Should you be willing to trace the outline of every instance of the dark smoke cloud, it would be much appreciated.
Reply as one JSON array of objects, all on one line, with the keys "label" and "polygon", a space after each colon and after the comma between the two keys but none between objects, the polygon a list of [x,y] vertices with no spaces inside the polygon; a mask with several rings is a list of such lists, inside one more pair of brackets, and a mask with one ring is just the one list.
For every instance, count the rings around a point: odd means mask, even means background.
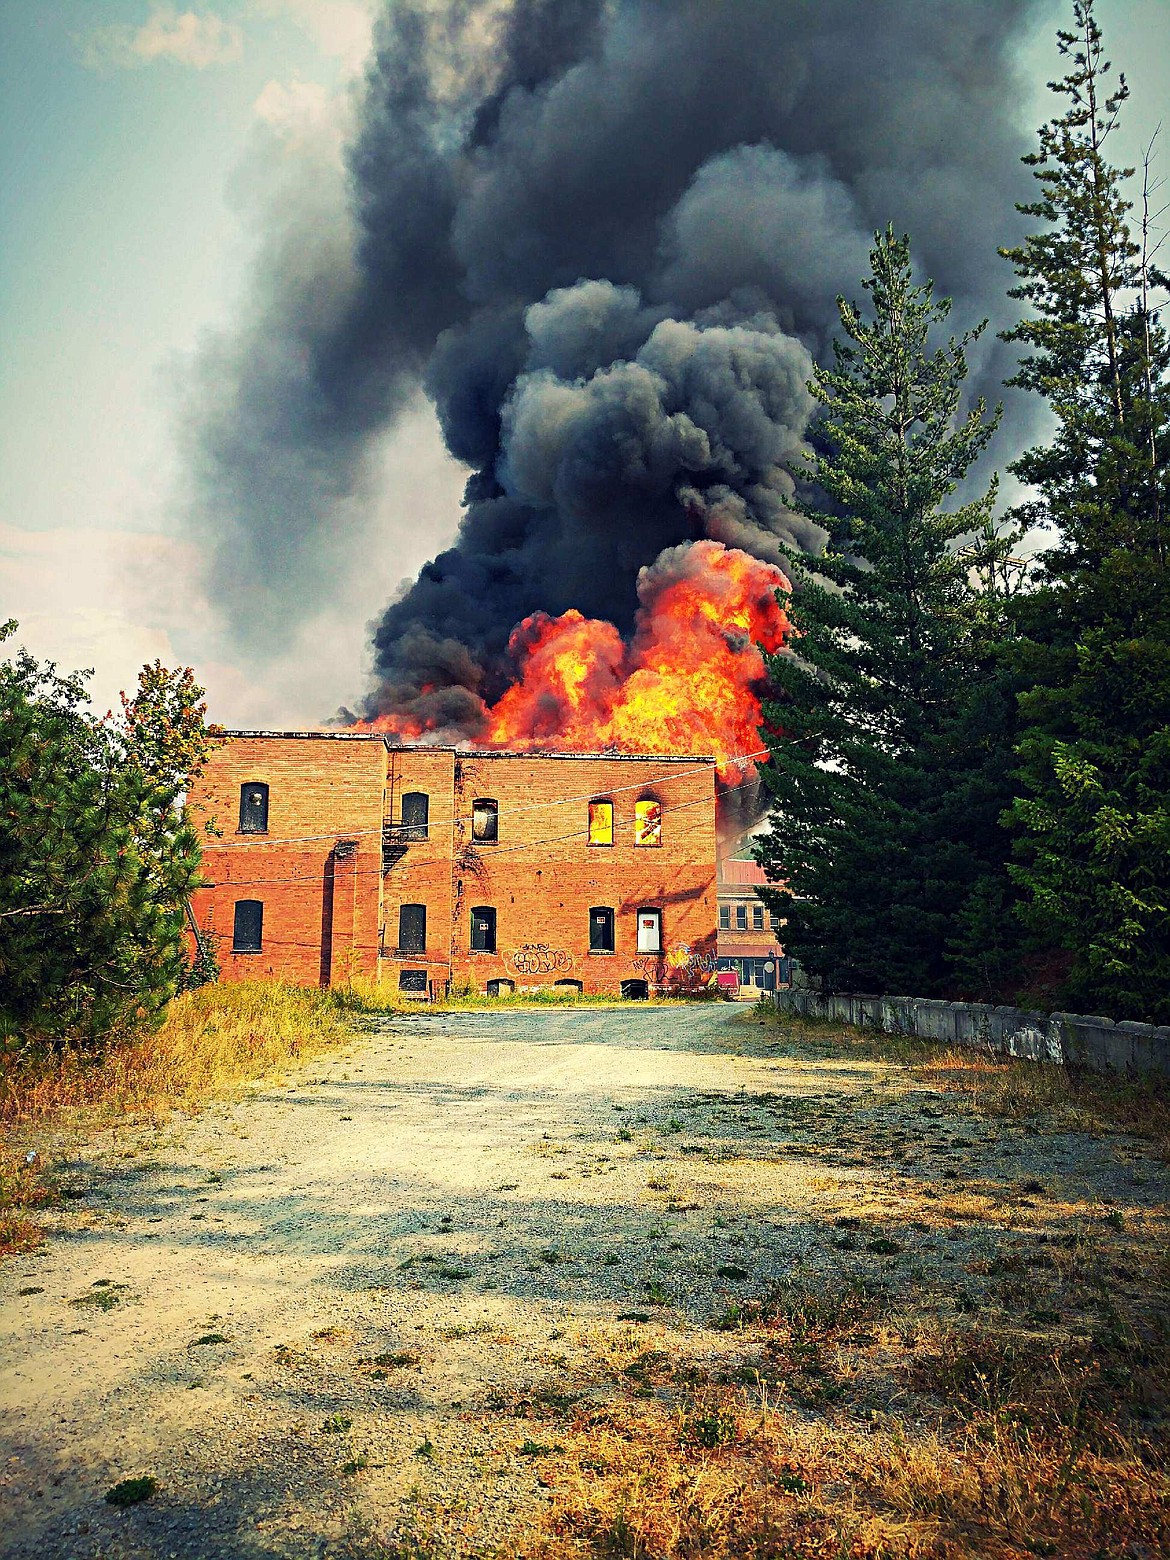
[{"label": "dark smoke cloud", "polygon": [[[285,355],[298,365],[285,403],[244,372],[208,421],[202,448],[205,491],[231,512],[242,536],[279,534],[284,504],[295,494],[284,540],[292,576],[333,524],[365,450],[420,379],[434,403],[449,450],[471,468],[460,535],[387,610],[375,633],[376,686],[367,706],[473,735],[480,696],[495,697],[507,675],[507,635],[523,615],[575,607],[631,629],[638,571],[664,549],[706,535],[775,559],[779,541],[814,547],[816,534],[788,505],[810,404],[804,381],[836,324],[836,294],[857,295],[873,230],[889,221],[912,234],[918,266],[956,299],[957,323],[1006,319],[1005,270],[995,251],[1019,232],[1012,204],[1024,187],[1012,57],[1039,0],[489,0],[393,0],[381,23],[349,162],[358,239],[341,295],[316,314],[295,291],[276,286],[256,343],[265,373]],[[976,375],[997,400],[1003,357],[989,336]]]}]

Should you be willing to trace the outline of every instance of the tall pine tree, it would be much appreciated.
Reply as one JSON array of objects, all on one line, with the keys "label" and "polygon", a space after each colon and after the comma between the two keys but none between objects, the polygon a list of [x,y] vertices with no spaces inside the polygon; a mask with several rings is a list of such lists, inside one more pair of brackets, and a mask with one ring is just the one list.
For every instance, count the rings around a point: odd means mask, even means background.
[{"label": "tall pine tree", "polygon": [[979,750],[987,737],[978,691],[988,683],[987,645],[999,635],[997,593],[979,591],[973,572],[997,579],[1011,539],[999,536],[990,518],[995,490],[950,510],[944,507],[986,446],[996,426],[982,402],[960,413],[967,349],[984,326],[934,347],[931,338],[948,317],[951,305],[913,281],[909,241],[888,230],[874,239],[869,310],[838,300],[845,340],[835,345],[833,365],[818,369],[812,387],[823,408],[816,434],[824,452],[814,474],[833,511],[805,510],[829,532],[825,551],[814,560],[790,554],[796,589],[789,609],[797,632],[792,650],[769,659],[769,674],[780,695],[765,711],[771,760],[762,773],[774,798],[770,831],[757,845],[757,857],[782,888],[764,895],[786,922],[784,942],[809,973],[834,988],[931,994],[945,989],[958,914],[1004,845],[996,820],[1006,801],[999,776],[981,776]]},{"label": "tall pine tree", "polygon": [[1055,532],[1055,546],[1041,558],[1038,587],[1021,602],[1021,670],[1030,687],[1021,699],[1020,796],[1010,813],[1019,843],[1014,875],[1024,895],[1023,913],[1039,944],[1064,951],[1065,977],[1059,995],[1067,1004],[1124,1017],[1170,1021],[1170,579],[1166,525],[1170,439],[1170,344],[1150,301],[1166,283],[1134,237],[1127,187],[1134,170],[1112,167],[1105,150],[1129,91],[1122,76],[1113,88],[1092,0],[1076,0],[1072,28],[1057,35],[1068,73],[1051,84],[1065,111],[1040,129],[1038,151],[1027,158],[1039,187],[1035,200],[1019,209],[1043,225],[1015,249],[1004,251],[1021,279],[1012,294],[1028,306],[1028,316],[1006,336],[1026,349],[1014,382],[1046,398],[1057,424],[1051,443],[1028,450],[1011,468],[1035,493],[1017,517]]}]

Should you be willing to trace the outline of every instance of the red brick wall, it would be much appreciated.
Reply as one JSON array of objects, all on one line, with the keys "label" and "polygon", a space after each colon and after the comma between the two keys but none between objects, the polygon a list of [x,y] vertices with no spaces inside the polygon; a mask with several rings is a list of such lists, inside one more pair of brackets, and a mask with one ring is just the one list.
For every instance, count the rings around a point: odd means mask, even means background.
[{"label": "red brick wall", "polygon": [[[212,820],[222,835],[204,837],[203,875],[215,885],[196,893],[192,905],[199,927],[212,934],[225,980],[272,977],[303,984],[336,982],[350,972],[377,979],[381,894],[381,835],[387,754],[383,741],[342,737],[244,736],[230,738],[215,750],[190,800],[197,821]],[[232,953],[234,906],[238,899],[258,899],[264,906],[262,951],[258,954]],[[267,835],[238,833],[240,788],[247,782],[266,782],[270,788]],[[347,860],[333,860],[337,840],[353,840],[355,851]]]},{"label": "red brick wall", "polygon": [[[215,885],[194,896],[195,918],[215,937],[225,980],[269,976],[306,984],[343,982],[352,972],[397,986],[403,970],[422,970],[440,991],[451,977],[483,989],[489,979],[507,979],[524,988],[576,979],[586,991],[618,992],[623,979],[646,979],[651,987],[695,983],[714,952],[716,916],[714,767],[690,760],[465,754],[443,749],[386,749],[380,739],[291,736],[236,736],[216,750],[191,801],[197,818],[215,820],[223,835],[205,842],[204,873]],[[382,827],[400,825],[402,795],[414,790],[430,797],[427,837],[392,840],[388,870],[382,874]],[[241,898],[264,903],[263,951],[257,955],[231,952],[234,905]],[[270,785],[267,836],[238,834],[240,787],[259,780]],[[399,915],[402,905],[424,904],[428,913],[424,955],[399,953]],[[633,845],[634,803],[645,796],[663,805],[661,846]],[[470,951],[470,910],[483,904],[497,911],[497,952]],[[499,841],[494,845],[472,841],[471,805],[481,797],[499,804]],[[650,905],[662,911],[662,953],[637,953],[636,913]],[[588,845],[588,802],[613,799],[614,845]],[[589,952],[589,910],[598,905],[615,912],[614,953]]]},{"label": "red brick wall", "polygon": [[[716,919],[714,772],[711,765],[660,759],[490,756],[463,757],[455,874],[456,949],[453,973],[482,989],[489,978],[506,978],[521,986],[550,985],[561,979],[580,980],[586,991],[618,991],[623,979],[646,978],[652,986],[681,980],[697,955],[713,951]],[[661,847],[633,845],[634,802],[644,796],[657,798],[664,806]],[[477,796],[499,801],[499,844],[477,846],[471,841],[470,812]],[[497,910],[497,954],[470,952],[470,908],[480,904]],[[614,846],[589,846],[587,821],[589,799],[611,798],[614,805]],[[637,954],[636,915],[642,906],[657,906],[662,912],[662,956]],[[615,912],[615,952],[590,954],[588,915],[592,906],[611,906]]]}]

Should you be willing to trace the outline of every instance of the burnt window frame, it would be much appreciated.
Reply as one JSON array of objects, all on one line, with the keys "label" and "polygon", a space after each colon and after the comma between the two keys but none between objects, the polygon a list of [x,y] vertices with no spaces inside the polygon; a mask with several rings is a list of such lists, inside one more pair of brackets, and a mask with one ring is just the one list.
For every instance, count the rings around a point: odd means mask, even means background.
[{"label": "burnt window frame", "polygon": [[[587,843],[590,848],[613,848],[615,843],[615,810],[613,798],[605,796],[597,796],[589,800],[587,818]],[[609,818],[609,838],[605,840],[593,840],[593,814],[595,808],[608,808]]]},{"label": "burnt window frame", "polygon": [[[656,905],[643,905],[638,908],[636,914],[636,954],[661,954],[663,950],[663,917],[661,907]],[[657,923],[657,947],[651,948],[642,948],[642,916],[655,916]]]},{"label": "burnt window frame", "polygon": [[[399,956],[414,957],[425,955],[427,934],[427,906],[422,903],[411,902],[399,904],[399,914],[398,937],[396,946]],[[421,912],[421,941],[417,946],[413,941],[403,938],[408,925],[404,919],[406,912]]]},{"label": "burnt window frame", "polygon": [[[590,906],[588,913],[589,947],[589,954],[612,954],[616,952],[616,912],[612,906]],[[608,925],[608,946],[600,946],[595,943],[595,917],[608,917],[607,923],[598,923]]]},{"label": "burnt window frame", "polygon": [[[496,906],[478,905],[470,907],[469,952],[474,953],[496,955],[498,948],[498,912]],[[476,916],[490,917],[490,934],[482,944],[476,941]]]},{"label": "burnt window frame", "polygon": [[[254,955],[263,953],[264,902],[256,899],[235,900],[233,918],[232,953],[240,955]],[[241,914],[243,910],[256,912],[254,919],[255,931],[254,941],[244,942],[243,937],[244,929]]]},{"label": "burnt window frame", "polygon": [[[660,799],[652,794],[644,794],[635,801],[632,841],[633,848],[646,849],[662,848],[663,840],[664,806]],[[657,831],[657,838],[649,840],[640,837],[638,809],[645,806],[652,806],[658,808]]]},{"label": "burnt window frame", "polygon": [[[268,829],[270,806],[270,786],[268,782],[252,781],[241,784],[239,809],[238,832],[242,834],[266,834]],[[246,795],[250,791],[259,791],[263,793],[262,823],[259,825],[249,822],[247,815]]]},{"label": "burnt window frame", "polygon": [[[499,804],[498,799],[483,797],[472,800],[471,835],[472,843],[476,845],[497,845],[499,841]],[[482,809],[492,819],[494,824],[491,834],[477,834],[476,813]]]},{"label": "burnt window frame", "polygon": [[[400,801],[400,826],[401,836],[404,840],[425,841],[429,839],[429,793],[418,791],[409,791],[402,794]],[[421,809],[413,808],[412,810],[421,811],[421,818],[407,818],[408,802],[412,804],[422,802]]]}]

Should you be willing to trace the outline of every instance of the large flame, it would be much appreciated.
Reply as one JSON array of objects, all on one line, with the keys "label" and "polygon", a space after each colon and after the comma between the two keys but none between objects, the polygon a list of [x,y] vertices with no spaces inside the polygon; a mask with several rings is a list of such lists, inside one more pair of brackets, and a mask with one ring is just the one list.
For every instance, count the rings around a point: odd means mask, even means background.
[{"label": "large flame", "polygon": [[[627,646],[612,623],[586,618],[574,609],[553,618],[542,611],[525,618],[512,633],[509,648],[517,667],[517,678],[494,705],[486,707],[487,746],[517,750],[598,751],[611,748],[631,753],[713,753],[724,784],[736,784],[754,777],[765,669],[760,647],[772,653],[784,644],[791,625],[775,594],[791,589],[781,569],[714,541],[704,540],[667,550],[640,574],[634,636]],[[416,738],[390,715],[374,724]]]}]

